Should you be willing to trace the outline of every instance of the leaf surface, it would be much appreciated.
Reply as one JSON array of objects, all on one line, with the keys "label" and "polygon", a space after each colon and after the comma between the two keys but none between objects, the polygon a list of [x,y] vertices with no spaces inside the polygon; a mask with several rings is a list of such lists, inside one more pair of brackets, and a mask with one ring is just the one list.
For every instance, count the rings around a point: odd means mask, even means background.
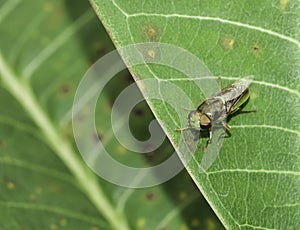
[{"label": "leaf surface", "polygon": [[[229,84],[244,76],[254,75],[254,80],[250,87],[251,91],[250,100],[245,109],[257,109],[256,113],[233,116],[229,123],[232,128],[230,137],[225,139],[217,159],[205,173],[199,173],[199,167],[203,154],[203,146],[206,140],[202,140],[187,168],[191,176],[227,229],[296,229],[300,227],[300,199],[299,120],[299,47],[299,1],[293,1],[218,1],[147,1],[91,0],[93,6],[118,48],[131,44],[145,42],[159,42],[175,45],[187,50],[201,59],[214,76],[221,76],[224,85]],[[195,84],[202,79],[185,78],[183,74],[168,70],[163,67],[149,64],[144,66],[130,69],[137,80],[148,79],[156,79],[159,85],[165,81],[174,83],[188,95],[196,108],[205,98]],[[166,132],[174,147],[178,149],[180,133],[173,131],[179,126],[178,115],[168,105],[149,99],[149,105]],[[142,92],[147,96],[147,91],[141,87]]]}]

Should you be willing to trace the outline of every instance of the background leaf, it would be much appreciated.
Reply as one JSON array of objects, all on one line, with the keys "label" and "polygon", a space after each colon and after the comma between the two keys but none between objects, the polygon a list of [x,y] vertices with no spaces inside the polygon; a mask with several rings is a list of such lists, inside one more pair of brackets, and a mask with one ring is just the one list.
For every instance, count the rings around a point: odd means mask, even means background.
[{"label": "background leaf", "polygon": [[[85,72],[93,62],[114,48],[88,3],[83,1],[45,1],[33,0],[29,2],[18,0],[0,1],[0,31],[1,35],[0,54],[0,173],[0,229],[162,229],[222,229],[221,225],[214,216],[211,210],[200,195],[185,171],[164,185],[138,190],[123,188],[109,183],[97,177],[88,169],[77,151],[73,138],[70,113],[75,92],[80,80]],[[119,162],[130,162],[135,165],[150,166],[160,161],[161,155],[172,153],[173,149],[167,141],[155,152],[139,157],[125,149],[112,135],[110,120],[111,106],[119,92],[133,81],[127,72],[123,72],[109,83],[100,98],[97,107],[97,126],[99,137],[106,141],[106,147]],[[149,123],[153,118],[145,103],[140,103],[134,110],[131,117],[134,121],[135,135],[142,139],[148,138],[147,129]]]},{"label": "background leaf", "polygon": [[[230,229],[298,229],[300,225],[300,200],[299,121],[299,46],[299,1],[268,0],[264,1],[221,1],[217,0],[209,1],[147,1],[91,0],[93,7],[110,33],[114,42],[118,47],[141,42],[160,42],[176,45],[187,50],[201,59],[215,76],[222,76],[224,86],[241,77],[249,75],[255,76],[251,89],[251,98],[246,108],[258,110],[256,114],[246,114],[233,117],[230,121],[233,135],[225,140],[218,158],[206,173],[199,173],[199,163],[203,155],[203,148],[198,148],[188,167],[188,171],[225,226]],[[165,70],[164,67],[149,65],[145,67],[135,67],[132,71],[136,79],[154,78],[174,82],[189,95],[196,107],[204,97],[194,83],[180,74]],[[180,134],[173,131],[179,125],[176,114],[162,103],[149,100],[148,103],[156,116],[167,131],[167,135],[176,148]]]}]

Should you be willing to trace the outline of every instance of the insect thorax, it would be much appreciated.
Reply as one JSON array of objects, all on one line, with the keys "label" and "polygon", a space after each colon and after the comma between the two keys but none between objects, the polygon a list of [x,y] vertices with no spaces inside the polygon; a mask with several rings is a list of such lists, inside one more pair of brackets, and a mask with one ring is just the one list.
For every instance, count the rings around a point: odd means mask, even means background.
[{"label": "insect thorax", "polygon": [[225,120],[227,116],[226,103],[221,97],[215,97],[213,98],[209,98],[203,101],[203,102],[197,109],[197,111],[207,115],[210,119],[212,123],[219,123]]}]

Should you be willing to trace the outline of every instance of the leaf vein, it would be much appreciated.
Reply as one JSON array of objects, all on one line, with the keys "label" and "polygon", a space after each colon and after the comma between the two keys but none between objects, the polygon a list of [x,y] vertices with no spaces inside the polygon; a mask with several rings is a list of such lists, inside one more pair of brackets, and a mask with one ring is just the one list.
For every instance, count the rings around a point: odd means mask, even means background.
[{"label": "leaf vein", "polygon": [[0,164],[4,164],[14,166],[19,167],[30,170],[50,176],[60,180],[62,180],[71,184],[79,188],[78,183],[69,175],[65,173],[60,172],[56,170],[50,169],[39,165],[24,161],[25,160],[13,159],[9,157],[1,157],[0,160]]},{"label": "leaf vein", "polygon": [[17,7],[17,6],[21,1],[22,0],[17,0],[11,1],[13,0],[7,0],[2,6],[0,10],[0,23],[2,23],[2,22],[5,18],[8,15],[12,12],[15,7]]},{"label": "leaf vein", "polygon": [[[296,90],[288,87],[273,83],[261,81],[253,80],[250,82],[252,83],[267,86],[271,87],[276,88],[287,91],[290,93],[296,94],[299,98],[300,97],[300,93]],[[200,80],[211,79],[215,79],[219,77],[213,76],[204,76],[206,77],[190,78],[177,78],[159,79],[162,81],[191,81]],[[231,77],[223,77],[223,76],[220,78],[227,80],[235,80],[235,81],[240,79],[241,78]]]},{"label": "leaf vein", "polygon": [[239,225],[239,227],[250,227],[254,229],[265,230],[277,230],[273,228],[268,228],[260,226],[257,226],[249,224],[241,224],[243,225]]},{"label": "leaf vein", "polygon": [[289,132],[297,135],[300,136],[300,132],[295,130],[290,129],[278,126],[266,125],[267,124],[262,124],[260,125],[233,125],[230,127],[235,128],[262,128],[273,129],[280,130],[285,132]]},{"label": "leaf vein", "polygon": [[184,202],[181,203],[174,208],[167,214],[162,218],[154,229],[159,230],[159,229],[163,229],[163,227],[168,225],[172,220],[175,217],[179,215],[182,210],[183,210],[187,207],[198,198],[199,198],[199,194],[198,193],[194,193],[189,196],[189,199]]},{"label": "leaf vein", "polygon": [[77,213],[73,211],[63,208],[55,206],[52,206],[39,204],[33,203],[35,204],[23,202],[5,201],[6,202],[0,201],[0,206],[3,206],[7,208],[17,208],[30,210],[45,211],[57,214],[64,215],[70,218],[76,219],[82,221],[92,224],[95,224],[103,226],[107,226],[107,224],[99,219],[99,218],[92,217],[85,215],[82,213]]},{"label": "leaf vein", "polygon": [[225,169],[214,171],[207,172],[207,175],[209,175],[221,173],[256,173],[273,174],[278,174],[291,175],[300,176],[300,172],[296,171],[289,171],[279,170],[261,169],[240,169],[236,168],[238,169]]},{"label": "leaf vein", "polygon": [[212,17],[206,16],[194,15],[176,14],[178,13],[170,14],[146,13],[141,13],[129,14],[120,7],[115,1],[116,0],[112,0],[112,2],[121,13],[128,18],[131,17],[137,17],[141,16],[152,17],[156,17],[175,18],[179,18],[192,19],[210,21],[216,21],[221,23],[234,25],[236,26],[245,28],[262,32],[279,38],[285,40],[294,44],[299,48],[300,48],[300,42],[297,40],[293,38],[283,34],[267,29],[261,27],[248,24],[221,18],[219,17]]},{"label": "leaf vein", "polygon": [[22,74],[25,79],[29,79],[32,75],[39,67],[41,65],[56,51],[76,32],[84,25],[88,22],[93,18],[93,13],[92,15],[91,11],[87,11],[57,37],[43,50],[32,60],[28,63],[24,69],[23,68]]}]

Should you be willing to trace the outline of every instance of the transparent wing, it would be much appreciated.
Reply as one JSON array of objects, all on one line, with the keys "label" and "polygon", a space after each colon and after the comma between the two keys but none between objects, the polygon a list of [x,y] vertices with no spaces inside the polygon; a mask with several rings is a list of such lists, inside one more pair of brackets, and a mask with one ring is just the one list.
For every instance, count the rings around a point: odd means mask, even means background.
[{"label": "transparent wing", "polygon": [[254,76],[252,75],[242,78],[236,82],[226,87],[212,95],[211,98],[221,97],[220,98],[224,101],[222,102],[227,102],[232,101],[240,97],[240,96],[249,86],[253,80]]}]

